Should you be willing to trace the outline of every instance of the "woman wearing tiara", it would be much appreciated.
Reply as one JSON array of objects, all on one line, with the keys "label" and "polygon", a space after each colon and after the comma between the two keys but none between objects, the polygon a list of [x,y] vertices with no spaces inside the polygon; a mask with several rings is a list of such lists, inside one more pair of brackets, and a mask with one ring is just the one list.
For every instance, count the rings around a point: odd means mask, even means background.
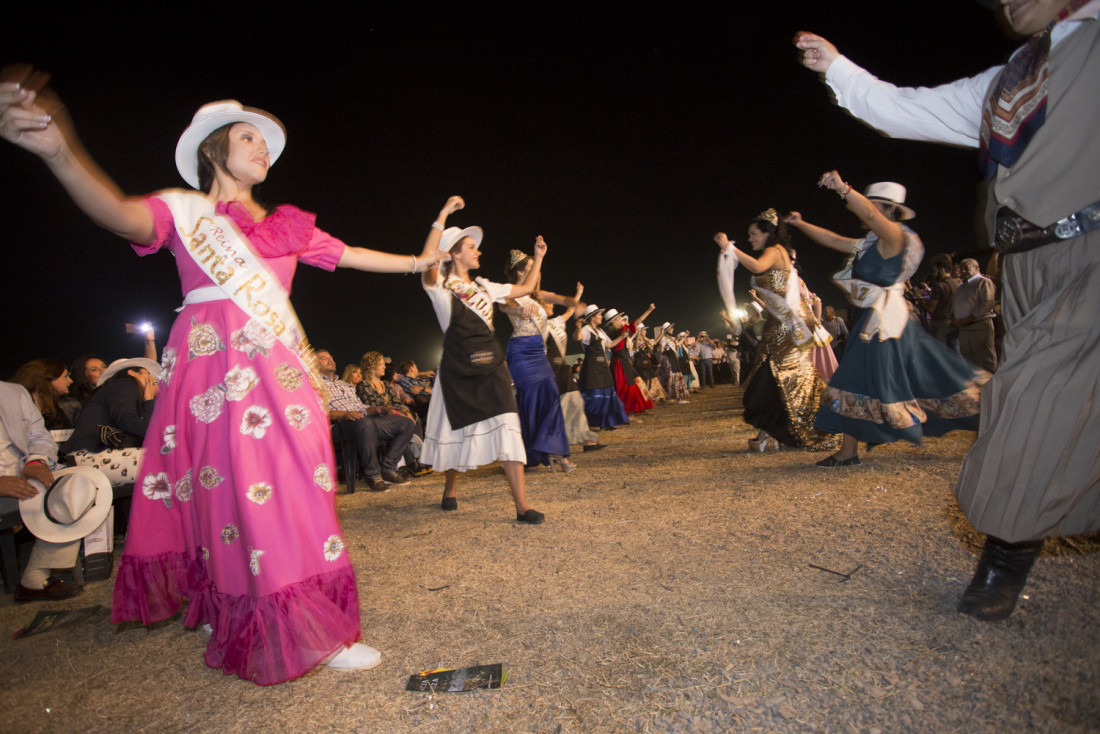
[{"label": "woman wearing tiara", "polygon": [[[531,294],[506,301],[501,307],[510,319],[513,329],[507,348],[507,365],[514,384],[523,438],[527,453],[526,467],[549,466],[571,473],[577,466],[569,460],[569,443],[564,424],[560,395],[547,355],[546,340],[549,319],[543,305],[549,302],[575,306],[573,301],[539,289],[537,285]],[[534,259],[521,251],[512,249],[504,271],[511,284],[523,283],[533,267]]]},{"label": "woman wearing tiara", "polygon": [[845,434],[840,451],[817,464],[826,468],[860,465],[856,441],[878,444],[906,440],[919,445],[923,435],[938,436],[956,429],[978,430],[979,388],[990,376],[941,344],[912,317],[904,296],[904,283],[920,266],[924,251],[920,238],[903,223],[916,215],[905,203],[906,188],[894,182],[873,183],[863,195],[844,182],[835,170],[822,176],[820,184],[838,193],[849,210],[859,218],[868,231],[864,238],[848,238],[804,221],[798,212],[792,212],[783,220],[819,244],[850,255],[845,268],[833,277],[855,306],[863,309],[839,366],[829,383],[814,426],[820,430]]},{"label": "woman wearing tiara", "polygon": [[481,227],[445,228],[447,217],[465,206],[462,197],[452,196],[432,224],[421,255],[432,262],[440,260],[440,253],[449,253],[450,261],[424,271],[422,282],[444,334],[443,353],[433,389],[420,462],[445,473],[445,486],[440,508],[446,511],[457,510],[457,473],[500,461],[512,493],[518,523],[541,524],[545,516],[526,504],[524,466],[527,459],[515,396],[500,345],[494,334],[493,305],[527,296],[535,290],[547,246],[540,236],[536,239],[531,266],[522,284],[498,284],[472,275],[480,266]]},{"label": "woman wearing tiara", "polygon": [[[745,421],[759,430],[758,436],[748,442],[753,451],[779,450],[779,444],[818,449],[835,447],[835,438],[816,430],[813,425],[825,386],[813,364],[811,351],[816,342],[812,329],[813,315],[808,304],[802,296],[801,282],[792,266],[787,230],[774,209],[768,209],[755,218],[748,228],[748,239],[757,257],[749,255],[734,247],[733,251],[739,264],[754,274],[752,282],[767,320],[751,369],[746,379],[743,399]],[[715,241],[724,249],[733,245],[724,232],[715,234]]]}]

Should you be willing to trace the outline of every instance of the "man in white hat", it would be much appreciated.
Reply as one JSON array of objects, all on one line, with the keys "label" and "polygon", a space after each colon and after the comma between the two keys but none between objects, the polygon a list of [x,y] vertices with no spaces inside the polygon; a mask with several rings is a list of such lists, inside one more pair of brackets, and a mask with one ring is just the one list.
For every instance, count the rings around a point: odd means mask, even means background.
[{"label": "man in white hat", "polygon": [[54,568],[72,568],[76,562],[81,539],[101,524],[110,508],[112,496],[109,483],[104,475],[89,479],[90,469],[69,469],[56,473],[65,480],[55,483],[57,447],[26,390],[19,385],[0,381],[0,513],[6,514],[19,508],[25,524],[37,538],[14,598],[17,603],[64,600],[80,594],[84,588],[67,584],[51,575]]}]

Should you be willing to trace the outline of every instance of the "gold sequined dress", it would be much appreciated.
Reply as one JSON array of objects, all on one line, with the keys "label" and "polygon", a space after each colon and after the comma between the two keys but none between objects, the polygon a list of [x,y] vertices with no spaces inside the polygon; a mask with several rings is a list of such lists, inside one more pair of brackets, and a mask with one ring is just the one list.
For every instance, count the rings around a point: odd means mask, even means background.
[{"label": "gold sequined dress", "polygon": [[[796,342],[796,329],[786,304],[788,283],[797,288],[797,280],[791,278],[791,271],[774,268],[753,277],[752,281],[765,306],[766,324],[746,383],[743,399],[745,421],[787,445],[825,450],[831,450],[838,445],[839,437],[814,430],[813,424],[826,386],[812,363],[812,350],[815,343],[812,338],[799,346]],[[804,323],[813,324],[813,315],[804,299],[798,298],[799,315]]]}]

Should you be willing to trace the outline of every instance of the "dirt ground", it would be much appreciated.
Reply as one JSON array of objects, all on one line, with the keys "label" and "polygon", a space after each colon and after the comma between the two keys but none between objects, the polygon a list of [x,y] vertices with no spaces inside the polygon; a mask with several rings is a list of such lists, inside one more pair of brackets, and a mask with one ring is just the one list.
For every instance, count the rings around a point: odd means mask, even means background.
[{"label": "dirt ground", "polygon": [[[1003,623],[982,623],[954,612],[956,598],[973,570],[980,537],[959,513],[950,490],[972,434],[876,448],[860,469],[824,470],[812,466],[821,455],[797,451],[750,455],[736,388],[724,385],[694,397],[689,405],[660,406],[638,424],[601,435],[607,450],[574,456],[580,468],[571,474],[528,473],[529,500],[549,518],[538,527],[516,525],[500,467],[485,468],[460,479],[458,512],[439,511],[442,477],[431,476],[386,493],[341,495],[337,503],[358,577],[364,641],[383,651],[382,666],[368,672],[342,673],[324,669],[283,685],[262,688],[207,668],[201,659],[206,636],[175,623],[114,628],[107,622],[111,582],[95,583],[65,607],[104,606],[103,612],[84,624],[15,640],[9,638],[45,605],[14,606],[9,595],[0,602],[3,731],[88,731],[645,732],[1100,731],[1100,537],[1047,542],[1016,613]],[[408,676],[422,669],[499,663],[509,672],[503,689],[431,695],[403,691]]]}]

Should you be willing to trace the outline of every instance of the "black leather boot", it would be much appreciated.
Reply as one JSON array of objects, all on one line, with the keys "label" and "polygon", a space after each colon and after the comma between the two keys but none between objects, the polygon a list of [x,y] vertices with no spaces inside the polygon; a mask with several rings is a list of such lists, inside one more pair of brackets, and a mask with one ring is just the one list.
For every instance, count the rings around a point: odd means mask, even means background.
[{"label": "black leather boot", "polygon": [[1041,549],[1042,542],[1009,543],[988,535],[975,575],[960,600],[956,610],[984,621],[995,621],[1007,618],[1015,608],[1018,596],[1025,584],[1030,570]]}]

